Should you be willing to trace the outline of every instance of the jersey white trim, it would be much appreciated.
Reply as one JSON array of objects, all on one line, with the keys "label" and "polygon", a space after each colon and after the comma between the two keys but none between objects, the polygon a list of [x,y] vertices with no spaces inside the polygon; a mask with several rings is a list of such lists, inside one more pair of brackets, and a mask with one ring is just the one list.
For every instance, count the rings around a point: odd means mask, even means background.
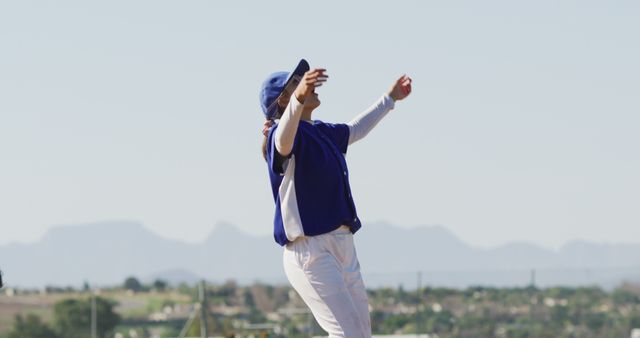
[{"label": "jersey white trim", "polygon": [[286,236],[289,241],[292,241],[299,237],[304,235],[302,223],[298,207],[295,185],[295,155],[292,155],[288,162],[284,176],[279,188],[280,208],[283,226]]}]

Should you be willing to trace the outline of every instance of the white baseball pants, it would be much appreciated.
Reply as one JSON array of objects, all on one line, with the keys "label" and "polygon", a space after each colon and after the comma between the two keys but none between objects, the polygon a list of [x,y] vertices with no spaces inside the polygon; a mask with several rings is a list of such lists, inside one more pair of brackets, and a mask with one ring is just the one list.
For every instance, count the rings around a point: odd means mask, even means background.
[{"label": "white baseball pants", "polygon": [[310,309],[319,325],[328,333],[331,338],[337,337],[348,338],[371,338],[371,329],[367,293],[363,282],[353,240],[353,236],[348,227],[343,226],[327,234],[299,238],[285,246],[283,257],[284,269],[289,281]]}]

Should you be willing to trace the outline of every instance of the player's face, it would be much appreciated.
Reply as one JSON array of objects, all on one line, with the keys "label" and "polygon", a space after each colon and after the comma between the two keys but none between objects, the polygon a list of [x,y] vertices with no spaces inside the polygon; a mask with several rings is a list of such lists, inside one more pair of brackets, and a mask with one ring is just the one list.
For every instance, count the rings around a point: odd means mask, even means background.
[{"label": "player's face", "polygon": [[[314,89],[312,93],[306,99],[304,105],[304,109],[314,109],[320,106],[321,102],[317,94]],[[278,105],[280,109],[280,112],[284,111],[290,100],[293,97],[292,94],[287,92],[288,91],[283,91],[283,92],[278,99]]]},{"label": "player's face", "polygon": [[279,110],[281,113],[285,109],[289,102],[291,97],[291,94],[286,92],[284,92],[279,96],[278,101]]}]

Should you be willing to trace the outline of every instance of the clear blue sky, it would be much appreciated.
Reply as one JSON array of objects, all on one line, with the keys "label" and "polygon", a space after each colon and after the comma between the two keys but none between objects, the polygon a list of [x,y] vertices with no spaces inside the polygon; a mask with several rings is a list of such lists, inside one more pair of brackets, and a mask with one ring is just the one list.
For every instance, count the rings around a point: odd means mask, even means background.
[{"label": "clear blue sky", "polygon": [[273,208],[266,168],[260,153],[262,119],[257,99],[260,82],[272,71],[290,69],[302,57],[329,70],[330,80],[319,92],[323,103],[314,118],[344,123],[378,98],[396,77],[406,72],[414,78],[414,91],[365,140],[349,149],[351,180],[359,212],[365,224],[383,220],[405,227],[440,223],[471,244],[485,247],[521,239],[554,248],[572,239],[613,242],[640,242],[640,99],[640,4],[636,1],[357,1],[296,2],[292,1],[153,1],[110,1],[0,2],[0,243],[38,240],[50,226],[118,219],[138,220],[162,236],[198,242],[220,221],[232,222],[251,234],[270,234]]}]

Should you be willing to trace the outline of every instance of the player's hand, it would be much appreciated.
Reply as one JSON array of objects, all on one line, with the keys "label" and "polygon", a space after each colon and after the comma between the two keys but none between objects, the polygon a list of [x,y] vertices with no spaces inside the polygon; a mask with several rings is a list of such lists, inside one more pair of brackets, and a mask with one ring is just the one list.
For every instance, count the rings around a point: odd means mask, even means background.
[{"label": "player's hand", "polygon": [[308,95],[312,93],[316,87],[320,87],[328,79],[328,75],[326,73],[326,69],[320,68],[315,68],[317,69],[312,69],[306,72],[297,87],[294,93],[299,102],[304,103]]},{"label": "player's hand", "polygon": [[412,89],[411,85],[412,79],[406,75],[402,75],[391,87],[388,92],[388,95],[395,101],[403,100],[405,98],[411,93]]}]

